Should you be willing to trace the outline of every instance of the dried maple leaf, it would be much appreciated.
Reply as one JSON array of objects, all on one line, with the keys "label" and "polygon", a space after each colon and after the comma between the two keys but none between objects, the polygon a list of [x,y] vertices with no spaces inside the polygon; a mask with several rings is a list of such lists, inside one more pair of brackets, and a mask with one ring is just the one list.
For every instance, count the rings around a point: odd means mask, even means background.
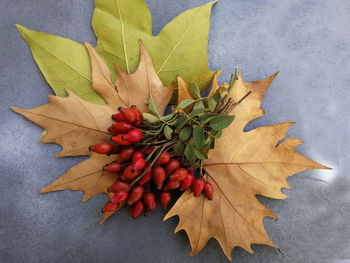
[{"label": "dried maple leaf", "polygon": [[[103,165],[111,162],[115,157],[94,154],[89,152],[88,146],[105,141],[110,141],[111,137],[107,130],[112,123],[111,115],[117,112],[118,107],[135,105],[139,108],[146,110],[147,96],[153,94],[159,98],[154,100],[158,110],[162,113],[170,100],[173,89],[173,84],[169,87],[164,87],[153,68],[152,62],[141,41],[140,44],[140,62],[137,71],[131,75],[120,72],[117,81],[117,88],[112,81],[111,74],[105,63],[98,55],[92,46],[86,43],[86,47],[90,55],[92,70],[92,81],[93,87],[105,101],[105,105],[91,103],[80,98],[73,92],[67,89],[68,97],[65,98],[49,95],[49,102],[44,105],[30,109],[22,109],[12,106],[13,110],[47,130],[47,135],[39,141],[50,143],[56,143],[62,146],[62,150],[56,157],[86,155],[90,155],[90,158],[73,167],[55,181],[41,190],[41,193],[68,189],[73,190],[80,190],[84,192],[83,202],[100,193],[107,193],[107,187],[113,183],[116,178],[114,174],[110,174],[102,171]],[[130,94],[124,94],[127,87]],[[133,99],[129,97],[133,94]],[[139,96],[134,94],[144,94]]]},{"label": "dried maple leaf", "polygon": [[256,195],[260,195],[277,199],[283,199],[288,196],[281,192],[281,188],[292,189],[285,180],[296,173],[310,169],[327,169],[327,168],[297,153],[295,149],[301,142],[300,140],[289,138],[277,146],[278,142],[285,137],[288,129],[293,123],[289,122],[281,123],[271,126],[260,127],[247,132],[242,131],[248,122],[264,114],[264,111],[260,108],[265,92],[277,74],[260,81],[244,83],[240,75],[235,82],[231,96],[236,102],[249,91],[253,92],[240,104],[234,109],[235,120],[229,127],[223,130],[222,137],[215,141],[215,149],[209,152],[209,159],[205,161],[204,168],[206,173],[205,178],[214,185],[214,200],[208,200],[202,195],[196,198],[189,190],[183,194],[168,213],[164,219],[165,220],[178,214],[180,221],[175,231],[186,230],[192,249],[191,255],[195,255],[203,249],[209,239],[213,238],[217,239],[227,257],[232,260],[231,253],[234,247],[239,246],[252,253],[251,244],[263,244],[276,247],[270,240],[266,233],[263,223],[263,217],[270,217],[277,218],[275,214],[257,200]]},{"label": "dried maple leaf", "polygon": [[[159,113],[163,113],[171,98],[174,90],[174,83],[171,83],[169,87],[164,87],[153,66],[152,60],[146,51],[141,41],[139,41],[141,55],[139,65],[136,71],[132,74],[127,74],[122,70],[118,66],[114,65],[118,76],[116,79],[115,83],[118,88],[118,93],[122,99],[128,106],[135,105],[143,112],[148,112],[148,101],[151,95],[152,96]],[[143,87],[138,89],[132,87]]]}]

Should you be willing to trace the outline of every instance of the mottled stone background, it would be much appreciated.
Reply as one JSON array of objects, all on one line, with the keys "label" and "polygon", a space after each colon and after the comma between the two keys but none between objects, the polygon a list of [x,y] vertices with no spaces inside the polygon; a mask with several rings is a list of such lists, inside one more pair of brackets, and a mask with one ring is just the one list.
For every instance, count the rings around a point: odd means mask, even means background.
[{"label": "mottled stone background", "polygon": [[[274,0],[220,0],[213,8],[208,50],[210,69],[224,69],[220,79],[227,80],[234,66],[238,65],[246,80],[258,80],[280,70],[279,75],[267,93],[263,106],[267,114],[249,125],[248,129],[283,121],[296,121],[287,136],[300,138],[307,143],[297,148],[302,153],[335,169],[331,171],[315,171],[305,172],[288,179],[293,191],[282,190],[290,196],[285,200],[260,199],[279,216],[279,220],[265,219],[264,223],[272,241],[281,247],[283,254],[272,248],[254,244],[255,255],[238,248],[233,250],[234,262],[328,262],[350,258],[350,187],[349,172],[350,56],[350,1],[344,0]],[[184,231],[172,234],[179,219],[174,218],[164,223],[160,222],[166,212],[160,209],[151,216],[137,220],[132,220],[127,210],[123,210],[102,226],[98,225],[101,215],[99,210],[106,200],[106,196],[98,196],[86,203],[80,203],[81,192],[64,191],[41,195],[37,192],[83,158],[54,159],[54,154],[60,151],[60,146],[37,143],[42,129],[10,111],[9,106],[33,107],[47,102],[47,95],[52,92],[36,65],[26,44],[13,24],[18,23],[30,28],[70,38],[79,42],[86,40],[95,44],[96,40],[91,27],[91,22],[94,6],[94,0],[0,0],[0,165],[0,262],[221,262],[228,262],[216,241],[212,239],[198,256],[188,257],[190,246]],[[158,34],[163,26],[181,12],[207,2],[202,0],[147,0],[153,17],[153,33]]]}]

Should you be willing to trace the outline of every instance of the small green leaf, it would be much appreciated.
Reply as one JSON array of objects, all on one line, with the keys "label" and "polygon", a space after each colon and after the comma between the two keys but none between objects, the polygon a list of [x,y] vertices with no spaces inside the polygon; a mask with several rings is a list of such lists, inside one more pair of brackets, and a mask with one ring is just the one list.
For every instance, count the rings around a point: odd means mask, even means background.
[{"label": "small green leaf", "polygon": [[193,99],[186,99],[182,101],[178,104],[178,106],[179,108],[184,109],[191,105],[191,104],[195,102]]},{"label": "small green leaf", "polygon": [[174,113],[171,113],[162,117],[162,120],[166,121],[170,121],[174,116]]},{"label": "small green leaf", "polygon": [[201,118],[201,120],[202,124],[206,124],[207,123],[213,119],[221,115],[219,114],[207,114]]},{"label": "small green leaf", "polygon": [[212,138],[211,136],[207,136],[204,140],[203,143],[202,148],[206,148],[210,146]]},{"label": "small green leaf", "polygon": [[173,132],[173,128],[172,130],[167,124],[164,128],[164,137],[165,135],[166,139],[171,140],[172,136],[171,136]]},{"label": "small green leaf", "polygon": [[184,151],[185,144],[183,142],[179,141],[174,147],[173,150],[175,154],[182,154]]},{"label": "small green leaf", "polygon": [[143,113],[142,116],[143,114],[143,119],[151,123],[156,123],[160,122],[159,118],[158,118],[155,116],[149,113]]},{"label": "small green leaf", "polygon": [[234,115],[221,115],[215,118],[210,121],[210,127],[214,130],[221,130],[228,127],[232,122],[234,119]]},{"label": "small green leaf", "polygon": [[219,92],[218,92],[214,93],[214,95],[212,97],[215,102],[218,102],[220,100],[221,96]]},{"label": "small green leaf", "polygon": [[179,129],[180,129],[185,125],[188,120],[189,119],[185,116],[180,116],[177,120],[176,124],[176,128]]},{"label": "small green leaf", "polygon": [[155,103],[152,96],[150,96],[148,103],[148,105],[150,112],[157,116],[159,116],[159,114],[156,107]]},{"label": "small green leaf", "polygon": [[179,138],[183,141],[184,141],[188,140],[191,135],[192,131],[192,127],[188,125],[189,126],[185,126],[181,131],[179,135]]},{"label": "small green leaf", "polygon": [[214,111],[217,104],[217,102],[212,98],[211,97],[208,101],[208,107],[211,112],[213,112]]},{"label": "small green leaf", "polygon": [[208,159],[208,158],[207,154],[203,151],[201,150],[193,149],[194,153],[197,158],[202,160],[204,159]]},{"label": "small green leaf", "polygon": [[211,138],[210,149],[214,149],[215,147],[215,140]]},{"label": "small green leaf", "polygon": [[196,102],[193,108],[193,112],[195,110],[201,110],[205,109],[205,107],[204,103],[200,100],[201,101]]},{"label": "small green leaf", "polygon": [[222,130],[218,130],[215,135],[215,138],[220,138],[222,135]]},{"label": "small green leaf", "polygon": [[200,126],[196,126],[193,131],[193,136],[194,144],[197,149],[200,149],[203,143],[204,137],[204,131],[202,127]]},{"label": "small green leaf", "polygon": [[185,156],[190,163],[190,164],[194,164],[196,159],[195,156],[194,149],[189,145],[187,145],[184,152]]},{"label": "small green leaf", "polygon": [[209,111],[206,109],[196,109],[198,110],[194,110],[190,113],[191,117],[195,117],[201,115],[203,113]]},{"label": "small green leaf", "polygon": [[189,90],[189,91],[193,98],[198,99],[202,98],[201,97],[199,88],[198,84],[195,83],[195,84],[190,85]]}]

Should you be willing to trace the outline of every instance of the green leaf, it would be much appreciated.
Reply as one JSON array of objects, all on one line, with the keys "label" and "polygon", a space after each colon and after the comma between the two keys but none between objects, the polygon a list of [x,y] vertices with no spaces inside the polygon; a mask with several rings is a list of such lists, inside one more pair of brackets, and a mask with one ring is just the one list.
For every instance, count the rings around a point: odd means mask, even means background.
[{"label": "green leaf", "polygon": [[[142,40],[151,56],[156,70],[165,86],[169,85],[175,78],[178,73],[190,83],[199,83],[201,91],[209,85],[214,73],[208,69],[207,47],[211,10],[212,6],[216,1],[187,11],[181,14],[164,27],[160,34],[154,37],[152,34],[151,15],[145,2],[140,0],[96,0],[92,25],[98,40],[96,50],[109,67],[115,78],[115,72],[112,65],[116,64],[126,72],[131,73],[135,71],[139,61],[139,54],[138,39]],[[89,56],[84,46],[71,40],[27,29],[20,25],[16,26],[27,42],[40,69],[57,96],[66,96],[65,88],[69,88],[85,100],[103,104],[104,100],[93,90],[91,83],[91,69]]]},{"label": "green leaf", "polygon": [[211,112],[214,112],[215,108],[217,104],[217,103],[214,98],[210,98],[208,101],[208,107]]},{"label": "green leaf", "polygon": [[197,83],[190,85],[189,90],[190,93],[192,97],[196,99],[200,99],[201,98],[200,91],[199,87]]},{"label": "green leaf", "polygon": [[171,129],[167,124],[164,128],[164,137],[165,135],[166,139],[171,140],[173,131],[173,129]]},{"label": "green leaf", "polygon": [[114,62],[127,73],[131,73],[135,71],[139,60],[139,48],[137,44],[139,38],[142,40],[151,56],[155,69],[165,86],[168,86],[175,78],[177,74],[181,75],[187,82],[199,84],[201,90],[208,86],[214,73],[208,69],[207,46],[211,9],[214,2],[189,10],[179,15],[163,28],[159,34],[154,37],[152,33],[151,15],[144,1],[138,0],[96,0],[95,5],[95,10],[92,23],[95,33],[98,39],[97,50],[110,67]]},{"label": "green leaf", "polygon": [[202,127],[200,126],[196,126],[193,131],[193,136],[194,144],[197,149],[200,149],[203,143],[204,137],[204,131]]},{"label": "green leaf", "polygon": [[179,135],[179,138],[183,141],[184,141],[188,140],[191,135],[192,131],[192,127],[188,125],[189,126],[185,126],[181,131]]},{"label": "green leaf", "polygon": [[208,158],[207,154],[203,151],[201,150],[193,149],[194,151],[195,156],[199,159],[203,160],[204,159],[208,159]]},{"label": "green leaf", "polygon": [[176,126],[177,129],[181,129],[186,123],[188,120],[188,118],[187,117],[182,115],[183,116],[181,116],[177,119]]},{"label": "green leaf", "polygon": [[205,148],[210,147],[211,143],[212,139],[213,140],[211,136],[207,136],[204,141],[203,144],[203,148]]},{"label": "green leaf", "polygon": [[187,145],[184,152],[185,156],[190,163],[190,164],[194,164],[196,159],[195,156],[194,149],[189,145]]},{"label": "green leaf", "polygon": [[214,149],[215,147],[215,140],[211,138],[210,147],[210,149]]},{"label": "green leaf", "polygon": [[44,76],[56,95],[63,97],[67,96],[65,89],[70,89],[81,98],[88,101],[101,104],[105,103],[102,97],[93,89],[91,81],[91,69],[90,58],[86,49],[85,46],[71,40],[53,35],[31,30],[17,24],[17,28],[26,42],[28,43],[34,58]]},{"label": "green leaf", "polygon": [[204,115],[201,119],[202,124],[205,124],[216,117],[220,115],[218,114],[208,114]]},{"label": "green leaf", "polygon": [[214,93],[212,97],[215,102],[218,102],[219,101],[221,97],[220,92],[215,92],[217,93]]},{"label": "green leaf", "polygon": [[233,115],[220,115],[210,121],[210,127],[214,130],[221,130],[228,127],[233,121],[235,116]]},{"label": "green leaf", "polygon": [[185,144],[183,142],[179,141],[174,147],[173,150],[175,154],[182,154],[184,152]]},{"label": "green leaf", "polygon": [[166,121],[170,121],[174,116],[174,113],[171,113],[162,117],[162,120]]},{"label": "green leaf", "polygon": [[155,103],[152,96],[150,96],[148,103],[148,105],[150,112],[157,116],[159,116],[159,114],[156,107]]},{"label": "green leaf", "polygon": [[205,108],[205,107],[204,103],[200,100],[201,101],[196,102],[193,108],[193,111],[198,110],[204,110]]},{"label": "green leaf", "polygon": [[222,135],[222,130],[218,130],[215,135],[215,138],[220,138]]},{"label": "green leaf", "polygon": [[178,106],[179,108],[184,109],[191,105],[191,104],[195,102],[193,99],[186,99],[182,101],[178,104]]},{"label": "green leaf", "polygon": [[143,119],[151,123],[156,123],[160,122],[159,118],[158,118],[155,116],[151,114],[147,113],[142,113],[143,117]]},{"label": "green leaf", "polygon": [[190,115],[192,116],[190,117],[194,117],[199,116],[203,113],[208,111],[208,109],[195,109],[197,110],[193,110]]}]

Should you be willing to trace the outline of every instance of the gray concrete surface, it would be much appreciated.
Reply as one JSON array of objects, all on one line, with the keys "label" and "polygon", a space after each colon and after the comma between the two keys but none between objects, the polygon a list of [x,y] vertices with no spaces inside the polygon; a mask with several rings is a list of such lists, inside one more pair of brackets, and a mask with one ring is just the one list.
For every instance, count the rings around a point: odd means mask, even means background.
[{"label": "gray concrete surface", "polygon": [[[235,65],[239,66],[246,80],[255,80],[263,78],[279,70],[280,74],[267,93],[263,106],[267,114],[249,125],[248,129],[283,121],[297,121],[287,135],[306,141],[297,149],[302,153],[334,168],[334,171],[317,171],[305,172],[288,179],[294,191],[283,191],[290,196],[285,200],[260,199],[279,216],[278,222],[267,218],[264,222],[271,240],[282,248],[283,254],[272,248],[254,244],[255,255],[238,248],[233,251],[234,262],[329,262],[350,259],[350,184],[349,175],[350,57],[350,2],[346,0],[270,0],[220,0],[213,10],[208,52],[211,69],[224,68],[221,80],[227,80]],[[96,42],[90,23],[94,6],[93,0],[0,0],[0,224],[0,262],[223,262],[228,262],[216,241],[212,240],[198,256],[188,257],[190,247],[185,233],[172,234],[178,220],[174,218],[164,223],[160,222],[165,213],[160,209],[151,216],[140,220],[131,220],[127,211],[123,210],[102,226],[97,225],[100,218],[99,210],[106,198],[99,195],[86,203],[79,203],[83,193],[67,191],[39,195],[37,191],[84,158],[55,159],[53,155],[59,151],[59,146],[42,144],[36,141],[43,130],[9,110],[10,105],[30,107],[47,103],[47,95],[52,92],[39,71],[26,44],[13,24],[18,23],[30,28],[70,38],[80,42],[86,40],[92,43]],[[180,12],[207,2],[202,0],[146,0],[153,16],[154,34],[158,33],[163,26]]]}]

